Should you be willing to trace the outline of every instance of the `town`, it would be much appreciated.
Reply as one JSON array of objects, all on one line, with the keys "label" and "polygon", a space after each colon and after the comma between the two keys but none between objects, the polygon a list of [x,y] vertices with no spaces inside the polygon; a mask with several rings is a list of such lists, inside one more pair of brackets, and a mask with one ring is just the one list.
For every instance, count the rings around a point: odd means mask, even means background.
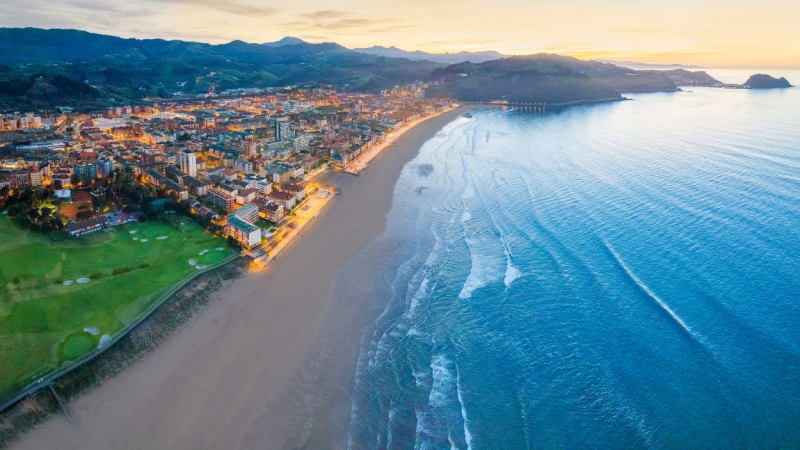
[{"label": "town", "polygon": [[358,174],[385,145],[392,134],[400,134],[419,120],[454,108],[450,100],[425,99],[425,84],[420,82],[375,94],[346,93],[330,89],[302,89],[294,87],[209,93],[201,98],[177,96],[171,101],[140,105],[110,107],[93,113],[78,112],[65,105],[51,114],[24,112],[1,114],[0,136],[14,134],[14,139],[4,139],[0,169],[0,200],[7,205],[6,214],[19,218],[33,229],[50,232],[63,230],[74,238],[159,214],[184,213],[211,232],[242,248],[257,266],[265,263],[336,195],[335,189],[314,183],[313,177],[327,168]]}]

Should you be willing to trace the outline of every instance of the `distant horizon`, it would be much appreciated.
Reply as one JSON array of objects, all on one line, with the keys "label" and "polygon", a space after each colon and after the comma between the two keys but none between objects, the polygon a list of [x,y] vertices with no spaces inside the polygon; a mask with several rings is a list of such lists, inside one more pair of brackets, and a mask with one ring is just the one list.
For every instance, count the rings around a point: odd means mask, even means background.
[{"label": "distant horizon", "polygon": [[502,57],[527,56],[538,54],[551,54],[574,57],[581,60],[607,61],[621,64],[628,63],[657,66],[681,66],[688,67],[694,70],[711,69],[726,70],[800,70],[800,63],[796,66],[726,66],[704,65],[700,63],[662,62],[643,61],[630,58],[597,57],[593,58],[578,56],[567,53],[562,53],[544,50],[533,50],[528,53],[511,54],[492,49],[474,50],[466,50],[429,51],[418,48],[405,48],[395,44],[384,43],[360,46],[348,46],[336,41],[322,40],[317,41],[297,35],[285,35],[273,38],[268,38],[262,41],[250,41],[240,38],[216,42],[215,41],[153,36],[144,37],[136,36],[128,36],[123,33],[101,32],[78,28],[22,26],[8,26],[2,25],[0,29],[4,28],[56,30],[71,30],[116,37],[124,39],[155,40],[194,42],[212,45],[218,45],[238,41],[254,44],[261,44],[274,43],[288,38],[299,39],[311,44],[323,44],[327,43],[340,45],[351,50],[375,47],[392,48],[407,52],[423,52],[435,55],[452,55],[464,52],[472,54],[496,52],[502,55]]},{"label": "distant horizon", "polygon": [[361,48],[376,45],[436,53],[496,51],[506,55],[553,53],[589,60],[600,59],[655,64],[695,65],[710,68],[800,68],[800,4],[789,0],[766,0],[757,8],[742,0],[706,0],[700,3],[687,0],[674,0],[670,2],[619,0],[612,2],[588,2],[584,0],[498,0],[489,4],[472,0],[463,1],[449,0],[411,2],[401,5],[386,1],[349,0],[335,6],[321,0],[307,0],[293,4],[271,0],[106,0],[97,4],[81,0],[30,0],[0,13],[0,26],[74,29],[129,38],[150,38],[175,39],[216,44],[238,40],[261,43],[277,40],[284,36],[295,36],[310,42],[335,42],[349,48]]}]

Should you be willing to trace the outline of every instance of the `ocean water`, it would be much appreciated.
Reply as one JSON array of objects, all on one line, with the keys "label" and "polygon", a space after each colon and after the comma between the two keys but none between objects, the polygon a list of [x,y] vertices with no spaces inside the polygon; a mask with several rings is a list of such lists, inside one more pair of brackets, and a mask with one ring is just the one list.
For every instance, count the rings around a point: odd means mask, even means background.
[{"label": "ocean water", "polygon": [[352,449],[703,448],[800,448],[800,90],[746,91],[699,88],[683,93],[630,95],[631,101],[536,114],[485,111],[455,120],[424,145],[417,158],[406,166],[398,183],[384,238],[403,243],[386,274],[386,310],[363,340],[354,387],[349,439]]}]

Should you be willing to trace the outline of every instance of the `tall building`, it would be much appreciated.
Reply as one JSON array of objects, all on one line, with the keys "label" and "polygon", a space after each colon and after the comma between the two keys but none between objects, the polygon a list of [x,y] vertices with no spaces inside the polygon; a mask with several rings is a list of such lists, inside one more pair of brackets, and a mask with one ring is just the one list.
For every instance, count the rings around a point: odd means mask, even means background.
[{"label": "tall building", "polygon": [[101,158],[96,162],[97,170],[97,176],[101,178],[107,178],[115,169],[114,163],[111,159]]},{"label": "tall building", "polygon": [[275,140],[280,141],[289,140],[294,138],[294,131],[292,122],[279,120],[275,120]]},{"label": "tall building", "polygon": [[197,176],[197,162],[195,153],[186,151],[182,151],[180,154],[180,158],[179,163],[181,171],[186,174],[193,177]]},{"label": "tall building", "polygon": [[88,183],[97,178],[97,166],[92,163],[88,163],[84,164],[78,164],[74,166],[73,171],[75,175],[79,182]]}]

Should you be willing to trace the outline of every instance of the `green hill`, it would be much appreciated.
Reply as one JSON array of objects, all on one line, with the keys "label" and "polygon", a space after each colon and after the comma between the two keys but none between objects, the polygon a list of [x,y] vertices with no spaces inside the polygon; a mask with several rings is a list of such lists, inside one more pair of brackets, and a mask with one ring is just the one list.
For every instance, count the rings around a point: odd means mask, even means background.
[{"label": "green hill", "polygon": [[[0,108],[44,108],[66,103],[89,107],[122,101],[135,101],[150,97],[165,97],[177,91],[191,94],[208,92],[214,84],[218,93],[227,89],[281,86],[301,84],[330,85],[357,91],[378,91],[424,78],[441,65],[424,61],[413,61],[362,54],[331,43],[316,44],[298,43],[294,45],[274,46],[236,41],[220,45],[156,39],[126,39],[74,30],[46,30],[31,28],[1,28],[0,33]],[[64,77],[88,88],[80,93],[74,89],[57,89],[48,96],[40,96],[25,90],[33,77],[49,80]]]},{"label": "green hill", "polygon": [[793,87],[786,78],[777,79],[769,75],[763,74],[755,74],[748,79],[745,85],[753,89],[760,89],[783,88]]},{"label": "green hill", "polygon": [[554,104],[565,104],[620,99],[623,92],[670,92],[678,89],[673,81],[661,71],[638,71],[607,64],[551,54],[514,57],[490,61],[478,64],[462,63],[435,70],[431,78],[443,81],[441,85],[430,90],[429,94],[435,96],[449,96],[466,101],[481,101],[501,99],[523,102],[544,102]]}]

